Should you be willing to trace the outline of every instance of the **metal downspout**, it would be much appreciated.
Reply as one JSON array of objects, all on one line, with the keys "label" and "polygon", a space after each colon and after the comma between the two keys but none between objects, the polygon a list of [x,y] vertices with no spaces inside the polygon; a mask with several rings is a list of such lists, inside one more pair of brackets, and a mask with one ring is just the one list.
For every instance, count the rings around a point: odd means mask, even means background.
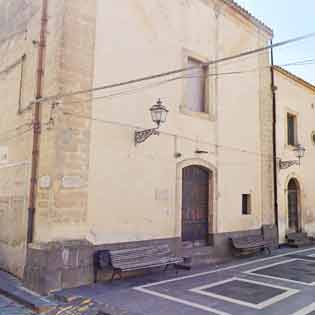
[{"label": "metal downspout", "polygon": [[[279,235],[278,206],[278,176],[277,169],[278,171],[277,152],[277,129],[276,131],[277,123],[277,114],[276,109],[277,111],[276,100],[276,88],[275,84],[274,63],[274,59],[273,48],[271,48],[271,85],[273,104],[273,170],[274,192],[274,208],[275,222],[277,230],[278,237],[279,239]],[[273,43],[271,39],[271,41],[271,46]]]},{"label": "metal downspout", "polygon": [[[34,225],[35,213],[36,201],[37,181],[38,171],[39,149],[40,142],[41,124],[41,102],[35,102],[34,106],[33,115],[33,145],[32,152],[31,175],[28,212],[27,241],[28,244],[33,242],[34,236]],[[48,17],[48,0],[42,0],[42,13],[40,31],[40,38],[38,46],[38,58],[36,78],[36,100],[42,99],[43,82],[45,61],[46,44],[46,40]]]}]

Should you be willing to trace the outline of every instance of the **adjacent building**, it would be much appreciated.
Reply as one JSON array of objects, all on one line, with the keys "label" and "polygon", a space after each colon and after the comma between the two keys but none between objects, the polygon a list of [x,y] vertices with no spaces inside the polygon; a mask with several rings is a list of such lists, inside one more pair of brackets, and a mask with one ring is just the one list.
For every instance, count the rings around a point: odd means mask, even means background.
[{"label": "adjacent building", "polygon": [[[313,170],[313,164],[315,157],[315,86],[296,76],[280,67],[275,67],[276,100],[277,116],[277,157],[280,164],[278,176],[279,232],[279,238],[281,243],[285,243],[287,234],[302,231],[308,233],[313,236],[315,231],[315,196],[314,192],[315,178]],[[297,159],[295,149],[297,145],[301,145],[305,150],[305,155],[300,161]]]}]

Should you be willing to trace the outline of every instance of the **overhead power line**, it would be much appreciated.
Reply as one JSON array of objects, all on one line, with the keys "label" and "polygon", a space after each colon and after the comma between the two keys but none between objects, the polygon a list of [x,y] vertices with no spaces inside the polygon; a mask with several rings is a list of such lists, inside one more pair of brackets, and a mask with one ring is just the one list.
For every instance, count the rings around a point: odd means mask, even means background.
[{"label": "overhead power line", "polygon": [[[173,82],[184,79],[189,79],[201,77],[202,76],[190,76],[182,75],[184,76],[179,76],[168,79],[161,81],[155,82],[138,87],[127,89],[104,95],[92,97],[80,100],[70,101],[63,102],[63,104],[71,105],[72,104],[78,104],[86,102],[90,102],[95,100],[99,100],[118,97],[127,95],[131,95],[144,90],[151,89]],[[226,76],[237,75],[255,72],[261,69],[270,69],[270,65],[262,67],[256,67],[251,69],[236,71],[213,73],[208,74],[207,77],[219,77]],[[306,60],[297,61],[290,63],[285,64],[277,65],[281,67],[296,66],[305,66],[315,64],[315,59],[308,59]]]},{"label": "overhead power line", "polygon": [[19,132],[23,132],[24,127],[28,127],[26,128],[28,129],[32,128],[33,123],[32,122],[28,122],[18,126],[15,128],[7,130],[4,132],[0,134],[0,140],[9,136],[10,138],[13,134],[14,135]]},{"label": "overhead power line", "polygon": [[16,60],[16,61],[5,68],[1,70],[0,71],[0,76],[4,74],[7,74],[16,67],[22,63],[25,58],[26,55],[23,55],[23,56]]},{"label": "overhead power line", "polygon": [[16,32],[12,33],[7,36],[0,39],[0,45],[5,42],[9,40],[10,40],[16,36],[21,34],[24,33],[24,34],[27,33],[27,29],[24,29],[20,30]]},{"label": "overhead power line", "polygon": [[[177,137],[194,143],[209,145],[215,147],[239,152],[266,158],[273,159],[273,155],[256,151],[252,151],[245,149],[237,147],[230,146],[212,143],[211,141],[197,140],[191,137],[180,135],[173,133],[164,131],[160,131],[160,134],[163,134],[167,136]],[[60,110],[62,114],[66,116],[70,116],[74,117],[88,120],[93,121],[107,125],[113,125],[133,129],[137,130],[138,129],[146,129],[143,127],[139,126],[128,123],[124,123],[117,121],[106,120],[90,116],[79,114],[62,110]]]},{"label": "overhead power line", "polygon": [[[30,105],[41,102],[52,101],[66,97],[79,95],[114,88],[133,84],[150,80],[156,79],[189,71],[200,68],[200,66],[193,66],[191,67],[182,68],[170,71],[148,76],[121,82],[102,86],[94,88],[76,91],[68,93],[53,95],[54,96],[43,97],[32,102]],[[257,49],[246,51],[242,53],[228,57],[226,57],[205,63],[201,66],[208,66],[225,62],[248,56],[254,54],[262,52],[270,49],[275,48],[286,45],[313,37],[315,37],[315,32],[306,35],[297,37],[284,41],[262,47]]]}]

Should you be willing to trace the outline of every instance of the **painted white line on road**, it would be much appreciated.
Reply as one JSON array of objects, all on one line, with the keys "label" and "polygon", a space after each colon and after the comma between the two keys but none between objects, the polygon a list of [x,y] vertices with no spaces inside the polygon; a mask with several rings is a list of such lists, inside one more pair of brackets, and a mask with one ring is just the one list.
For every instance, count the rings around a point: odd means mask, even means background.
[{"label": "painted white line on road", "polygon": [[231,314],[209,307],[196,303],[185,300],[171,296],[153,291],[147,289],[142,287],[136,287],[135,290],[155,296],[171,301],[175,302],[192,307],[193,308],[199,309],[205,311],[215,314],[220,315],[231,315]]},{"label": "painted white line on road", "polygon": [[245,274],[249,274],[249,275],[261,277],[275,280],[279,280],[293,283],[300,284],[308,286],[314,286],[315,284],[315,282],[305,282],[291,279],[282,277],[273,276],[257,273],[256,272],[256,271],[263,270],[274,267],[275,266],[281,265],[296,261],[305,261],[309,262],[310,260],[299,258],[295,258],[297,259],[292,259],[275,263],[268,265],[260,267],[243,272]]},{"label": "painted white line on road", "polygon": [[[262,282],[246,279],[235,277],[229,279],[217,282],[212,284],[199,287],[191,289],[189,291],[203,295],[222,300],[228,302],[261,310],[293,295],[299,292],[299,290],[289,288],[281,286],[268,284]],[[274,288],[279,289],[286,291],[286,292],[279,294],[260,303],[256,304],[237,299],[231,298],[221,295],[205,291],[205,290],[228,283],[234,281],[238,281],[250,283],[266,287]]]},{"label": "painted white line on road", "polygon": [[270,257],[257,259],[246,263],[238,264],[227,267],[220,268],[213,270],[194,274],[186,276],[180,277],[175,278],[152,283],[135,287],[134,288],[136,291],[140,288],[146,288],[160,285],[173,282],[185,280],[197,277],[200,277],[205,276],[223,271],[227,271],[242,267],[248,266],[259,262],[269,261],[275,259],[285,257],[291,255],[297,254],[310,251],[315,250],[315,247],[311,248],[295,251],[289,253],[281,254]]},{"label": "painted white line on road", "polygon": [[292,315],[307,315],[314,311],[315,311],[315,303],[313,303],[295,313]]},{"label": "painted white line on road", "polygon": [[292,255],[310,251],[315,249],[314,247],[306,249],[294,251],[289,253],[281,254],[271,257],[258,259],[245,263],[230,266],[206,272],[198,273],[191,275],[166,280],[157,282],[135,287],[133,289],[139,292],[145,293],[154,296],[167,300],[202,310],[215,314],[220,315],[232,315],[219,310],[215,309],[196,303],[169,295],[161,293],[148,289],[150,287],[156,286],[169,283],[205,276],[219,272],[232,270],[237,268],[251,265],[255,263],[267,261],[271,261],[271,260]]}]

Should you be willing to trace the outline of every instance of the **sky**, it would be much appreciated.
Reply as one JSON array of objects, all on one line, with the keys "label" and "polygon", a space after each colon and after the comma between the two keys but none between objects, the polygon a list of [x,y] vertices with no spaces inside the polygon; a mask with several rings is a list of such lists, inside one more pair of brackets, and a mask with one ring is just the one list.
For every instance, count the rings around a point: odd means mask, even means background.
[{"label": "sky", "polygon": [[[237,0],[235,1],[274,30],[274,43],[310,33],[315,32],[315,0]],[[286,67],[284,68],[315,85],[315,37],[275,49],[275,64],[282,65],[293,62],[314,59],[313,64]]]}]

